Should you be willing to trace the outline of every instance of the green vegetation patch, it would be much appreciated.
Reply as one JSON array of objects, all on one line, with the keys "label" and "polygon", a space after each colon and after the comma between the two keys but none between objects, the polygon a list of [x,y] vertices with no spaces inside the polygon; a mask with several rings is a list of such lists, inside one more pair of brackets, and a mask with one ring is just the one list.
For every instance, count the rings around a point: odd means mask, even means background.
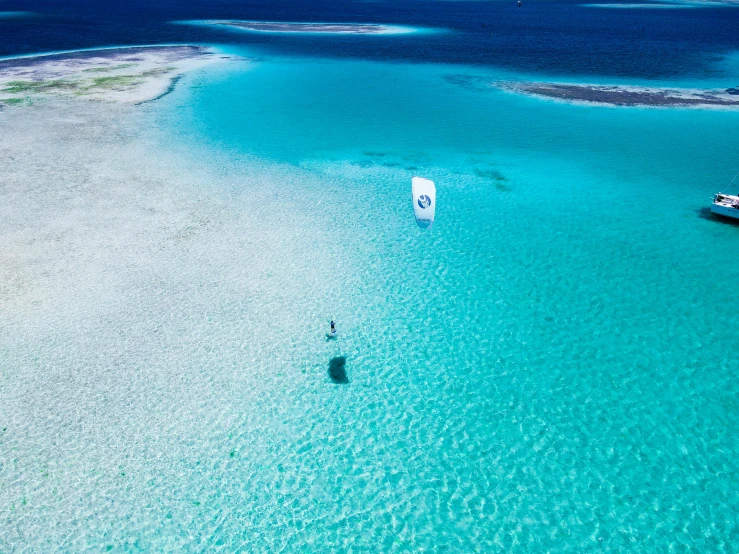
[{"label": "green vegetation patch", "polygon": [[136,75],[120,75],[118,76],[107,76],[94,78],[91,85],[86,88],[95,88],[110,89],[133,86],[142,83],[140,76]]},{"label": "green vegetation patch", "polygon": [[[20,80],[10,81],[0,86],[0,93],[15,95],[31,95],[41,93],[66,93],[80,96],[104,90],[124,90],[143,84],[146,78],[165,74],[177,69],[173,67],[150,69],[139,74],[89,76],[80,80],[69,79],[65,78],[33,81],[29,80]],[[83,71],[90,73],[103,73],[136,65],[137,64],[121,64],[117,66],[91,68]],[[8,105],[20,105],[31,102],[29,96],[25,98],[7,98],[0,101]]]},{"label": "green vegetation patch", "polygon": [[86,72],[108,72],[128,68],[137,65],[132,63],[128,63],[124,64],[120,64],[115,66],[90,68],[82,71]]},{"label": "green vegetation patch", "polygon": [[6,87],[1,91],[12,94],[33,93],[58,92],[76,91],[79,87],[79,82],[62,79],[55,80],[35,81],[12,81],[8,82]]},{"label": "green vegetation patch", "polygon": [[174,67],[166,67],[162,68],[156,68],[145,71],[142,74],[142,76],[148,77],[161,75],[173,71],[177,69]]}]

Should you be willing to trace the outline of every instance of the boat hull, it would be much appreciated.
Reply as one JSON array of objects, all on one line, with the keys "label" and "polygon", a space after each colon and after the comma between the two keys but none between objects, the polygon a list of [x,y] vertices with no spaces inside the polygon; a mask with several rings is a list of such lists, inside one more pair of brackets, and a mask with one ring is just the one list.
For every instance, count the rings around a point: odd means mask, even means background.
[{"label": "boat hull", "polygon": [[711,207],[711,212],[717,215],[738,220],[739,220],[739,209],[732,207],[714,203]]}]

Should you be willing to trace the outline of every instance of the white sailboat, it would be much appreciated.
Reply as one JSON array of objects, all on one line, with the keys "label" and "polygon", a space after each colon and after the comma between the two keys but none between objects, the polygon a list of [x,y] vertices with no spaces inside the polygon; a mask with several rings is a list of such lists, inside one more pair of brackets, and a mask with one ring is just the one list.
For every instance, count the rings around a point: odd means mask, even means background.
[{"label": "white sailboat", "polygon": [[414,213],[416,221],[419,227],[423,229],[429,229],[434,222],[436,199],[436,189],[433,181],[419,177],[412,177],[412,192]]},{"label": "white sailboat", "polygon": [[[714,198],[711,208],[712,213],[722,216],[735,219],[739,219],[739,196],[721,193],[717,193]],[[731,186],[739,173],[737,173],[728,185]]]},{"label": "white sailboat", "polygon": [[711,208],[712,213],[722,216],[735,219],[739,219],[739,196],[723,194],[722,192],[715,195]]}]

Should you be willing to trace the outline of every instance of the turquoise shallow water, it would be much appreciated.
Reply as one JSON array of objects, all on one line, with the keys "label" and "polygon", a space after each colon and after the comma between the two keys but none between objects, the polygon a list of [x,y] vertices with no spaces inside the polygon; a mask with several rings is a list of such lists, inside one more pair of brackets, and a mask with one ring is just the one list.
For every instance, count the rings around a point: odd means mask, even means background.
[{"label": "turquoise shallow water", "polygon": [[[733,296],[739,265],[733,253],[739,228],[707,217],[709,198],[731,178],[739,158],[739,113],[717,111],[593,108],[522,98],[482,86],[501,74],[462,67],[273,58],[188,76],[173,94],[147,108],[161,148],[177,149],[214,177],[201,185],[228,206],[212,241],[193,236],[140,270],[142,278],[124,291],[121,318],[92,339],[71,333],[31,352],[22,337],[5,349],[51,390],[66,390],[80,406],[96,406],[101,394],[109,400],[94,431],[64,430],[54,446],[44,445],[44,431],[3,439],[19,456],[36,448],[37,459],[56,458],[52,471],[97,476],[74,491],[72,506],[28,509],[34,521],[60,514],[79,523],[74,549],[164,550],[323,551],[735,551],[739,543],[737,484],[737,302]],[[414,225],[410,200],[410,177],[417,174],[436,180],[438,205],[433,229],[424,233]],[[22,493],[40,502],[53,496],[39,478],[13,468],[27,483],[12,490],[20,510]],[[12,422],[24,422],[22,396],[14,398]],[[325,335],[330,318],[338,321],[340,338],[327,342]],[[69,369],[65,379],[41,374],[48,365]]]},{"label": "turquoise shallow water", "polygon": [[[480,84],[497,75],[463,68],[275,59],[260,60],[243,73],[228,71],[173,99],[178,126],[210,146],[287,163],[297,177],[307,173],[326,188],[307,192],[317,205],[304,211],[326,232],[297,257],[315,258],[327,283],[318,297],[309,286],[297,293],[314,309],[285,371],[292,385],[274,385],[302,409],[277,407],[300,434],[272,449],[279,462],[262,476],[266,483],[316,478],[323,498],[298,516],[290,505],[304,498],[305,489],[297,486],[282,500],[264,500],[284,521],[274,533],[288,531],[326,544],[405,549],[578,549],[599,547],[660,551],[683,544],[708,549],[731,549],[737,546],[735,332],[739,318],[731,293],[739,265],[730,255],[738,228],[704,218],[710,195],[731,177],[739,152],[735,137],[739,115],[733,112],[595,108],[545,102],[488,90]],[[432,232],[419,232],[412,223],[408,184],[415,173],[437,180],[438,216]],[[346,356],[347,386],[332,385],[325,372],[333,356]],[[335,316],[343,333],[336,343],[323,343],[320,331]],[[286,192],[300,226],[304,192],[292,185]]]}]

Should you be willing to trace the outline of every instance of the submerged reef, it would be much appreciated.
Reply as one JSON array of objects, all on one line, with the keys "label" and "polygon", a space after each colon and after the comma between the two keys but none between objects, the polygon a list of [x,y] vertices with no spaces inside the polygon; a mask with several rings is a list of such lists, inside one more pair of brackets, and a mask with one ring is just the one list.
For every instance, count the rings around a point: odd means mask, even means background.
[{"label": "submerged reef", "polygon": [[187,46],[174,46],[129,47],[83,51],[0,60],[0,104],[13,105],[30,104],[37,98],[50,95],[58,95],[72,97],[84,97],[89,99],[130,103],[140,103],[160,97],[167,92],[184,72],[224,58],[216,55],[211,48]]},{"label": "submerged reef", "polygon": [[246,31],[276,33],[302,33],[325,34],[399,34],[413,32],[413,28],[390,25],[341,23],[313,23],[250,21],[226,20],[208,20],[199,22],[203,24],[228,27]]},{"label": "submerged reef", "polygon": [[603,3],[581,4],[580,7],[595,8],[618,9],[673,9],[711,7],[734,7],[739,6],[739,0],[662,0],[660,1],[652,1],[632,3]]},{"label": "submerged reef", "polygon": [[0,19],[13,19],[17,18],[30,17],[35,13],[27,11],[0,11]]},{"label": "submerged reef", "polygon": [[714,107],[731,108],[739,107],[739,86],[722,89],[681,88],[622,85],[612,85],[501,80],[493,82],[483,76],[462,74],[448,74],[443,77],[449,83],[471,91],[480,92],[496,89],[536,97],[575,103],[584,103],[608,106],[659,107],[683,108],[687,107],[704,108]]},{"label": "submerged reef", "polygon": [[611,3],[589,4],[582,4],[581,7],[594,8],[617,9],[683,9],[697,7],[701,7],[697,4],[679,3],[658,3],[646,2],[644,3]]},{"label": "submerged reef", "polygon": [[614,85],[577,84],[536,82],[502,82],[492,83],[497,89],[539,97],[565,101],[615,106],[692,107],[739,107],[739,91],[735,88],[713,90],[707,89],[687,89]]},{"label": "submerged reef", "polygon": [[496,189],[501,192],[510,192],[511,188],[507,184],[508,178],[503,173],[496,169],[476,169],[474,172],[476,176],[493,183]]}]

